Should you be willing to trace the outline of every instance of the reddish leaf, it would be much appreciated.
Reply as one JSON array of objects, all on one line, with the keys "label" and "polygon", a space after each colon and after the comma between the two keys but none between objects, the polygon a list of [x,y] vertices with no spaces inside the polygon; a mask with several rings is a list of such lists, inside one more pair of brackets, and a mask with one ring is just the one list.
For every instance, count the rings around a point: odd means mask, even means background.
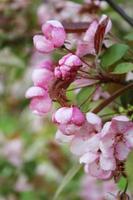
[{"label": "reddish leaf", "polygon": [[98,54],[102,44],[104,37],[106,28],[108,24],[109,18],[108,17],[106,18],[102,21],[103,22],[99,24],[97,30],[95,34],[94,41],[94,47],[97,54]]}]

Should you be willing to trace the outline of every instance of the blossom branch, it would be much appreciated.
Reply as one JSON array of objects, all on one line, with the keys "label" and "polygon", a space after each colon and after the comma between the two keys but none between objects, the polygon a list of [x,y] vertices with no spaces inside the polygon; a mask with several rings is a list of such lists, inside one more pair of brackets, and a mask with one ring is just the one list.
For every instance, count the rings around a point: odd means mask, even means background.
[{"label": "blossom branch", "polygon": [[133,88],[133,83],[131,83],[118,90],[109,98],[104,101],[97,107],[91,112],[96,113],[97,113],[101,111],[102,109],[108,105],[115,99],[120,96],[122,95],[120,94],[122,94],[126,91],[132,88]]}]

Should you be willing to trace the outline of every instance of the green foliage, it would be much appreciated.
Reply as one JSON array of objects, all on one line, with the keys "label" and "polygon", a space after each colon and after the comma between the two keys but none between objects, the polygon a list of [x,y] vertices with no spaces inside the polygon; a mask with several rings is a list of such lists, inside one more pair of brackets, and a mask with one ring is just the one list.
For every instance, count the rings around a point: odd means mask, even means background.
[{"label": "green foliage", "polygon": [[128,41],[133,41],[133,32],[129,33],[123,38]]},{"label": "green foliage", "polygon": [[102,68],[106,70],[110,68],[110,66],[117,62],[118,61],[125,55],[129,48],[128,45],[122,44],[115,44],[113,45],[106,50],[105,52],[101,57],[101,64]]},{"label": "green foliage", "polygon": [[77,164],[73,166],[64,177],[61,184],[57,190],[54,196],[53,200],[58,200],[61,193],[67,184],[69,184],[69,183],[71,180],[76,174],[80,169],[81,167],[81,165]]},{"label": "green foliage", "polygon": [[83,2],[83,0],[71,0],[72,2],[82,4]]},{"label": "green foliage", "polygon": [[29,199],[33,200],[37,200],[36,193],[32,191],[28,191],[26,192],[22,192],[20,196],[20,200],[31,200]]},{"label": "green foliage", "polygon": [[118,186],[121,191],[124,191],[127,181],[126,178],[122,177],[121,177],[118,183]]},{"label": "green foliage", "polygon": [[113,73],[118,74],[123,74],[127,73],[131,71],[133,71],[133,63],[123,62],[125,63],[121,63],[117,65],[116,66],[113,72]]},{"label": "green foliage", "polygon": [[78,93],[76,97],[77,99],[77,103],[80,107],[81,105],[81,110],[85,112],[86,111],[88,110],[89,104],[91,100],[93,92],[95,91],[95,87],[93,86],[89,86],[91,87],[88,87],[81,89],[79,93]]}]

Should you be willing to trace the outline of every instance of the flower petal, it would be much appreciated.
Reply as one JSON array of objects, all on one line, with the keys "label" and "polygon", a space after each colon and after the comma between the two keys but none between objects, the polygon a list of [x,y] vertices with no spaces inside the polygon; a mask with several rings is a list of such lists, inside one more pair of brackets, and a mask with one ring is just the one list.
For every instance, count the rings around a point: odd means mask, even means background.
[{"label": "flower petal", "polygon": [[116,158],[119,160],[125,160],[127,157],[130,151],[130,150],[126,145],[125,143],[121,142],[119,142],[116,146]]},{"label": "flower petal", "polygon": [[111,157],[104,157],[102,154],[100,157],[100,165],[103,170],[113,170],[111,171],[115,170],[116,166],[116,162],[114,157],[110,158]]},{"label": "flower petal", "polygon": [[35,86],[36,87],[32,86],[34,87],[30,87],[27,91],[25,95],[26,98],[30,98],[43,96],[47,93],[46,92],[43,88]]},{"label": "flower petal", "polygon": [[88,164],[93,162],[98,158],[98,154],[90,152],[85,153],[82,157],[81,155],[80,160],[79,162],[81,163],[85,163]]},{"label": "flower petal", "polygon": [[52,104],[52,102],[48,95],[46,96],[40,97],[36,97],[32,99],[30,105],[30,109],[36,114],[42,115],[50,111]]}]

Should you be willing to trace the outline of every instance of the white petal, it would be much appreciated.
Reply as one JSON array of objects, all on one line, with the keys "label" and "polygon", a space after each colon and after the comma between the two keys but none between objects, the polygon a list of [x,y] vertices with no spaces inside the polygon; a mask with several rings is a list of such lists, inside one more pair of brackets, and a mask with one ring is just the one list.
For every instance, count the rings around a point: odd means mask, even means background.
[{"label": "white petal", "polygon": [[58,123],[65,124],[70,122],[72,115],[73,108],[72,110],[72,108],[63,107],[59,109],[58,109],[55,114],[54,117],[56,122]]},{"label": "white petal", "polygon": [[111,157],[113,158],[105,157],[102,155],[100,157],[100,165],[103,170],[113,170],[111,171],[115,170],[116,166],[116,163],[115,158]]},{"label": "white petal", "polygon": [[59,129],[56,133],[55,140],[56,138],[57,142],[62,143],[68,143],[72,140],[73,136],[71,135],[72,136],[64,135]]},{"label": "white petal", "polygon": [[121,160],[125,160],[127,157],[130,151],[131,150],[127,147],[125,143],[121,142],[119,142],[116,146],[116,155],[117,159]]},{"label": "white petal", "polygon": [[81,155],[87,152],[88,144],[86,140],[84,140],[80,137],[74,137],[74,139],[72,141],[70,148],[71,152],[76,155]]},{"label": "white petal", "polygon": [[25,95],[26,98],[31,98],[39,96],[44,96],[46,92],[43,88],[39,87],[35,87],[37,86],[33,87],[35,86],[31,87],[27,90],[27,91]]},{"label": "white petal", "polygon": [[84,163],[88,164],[93,162],[98,158],[98,154],[90,152],[85,153],[81,158],[80,156],[80,163]]}]

